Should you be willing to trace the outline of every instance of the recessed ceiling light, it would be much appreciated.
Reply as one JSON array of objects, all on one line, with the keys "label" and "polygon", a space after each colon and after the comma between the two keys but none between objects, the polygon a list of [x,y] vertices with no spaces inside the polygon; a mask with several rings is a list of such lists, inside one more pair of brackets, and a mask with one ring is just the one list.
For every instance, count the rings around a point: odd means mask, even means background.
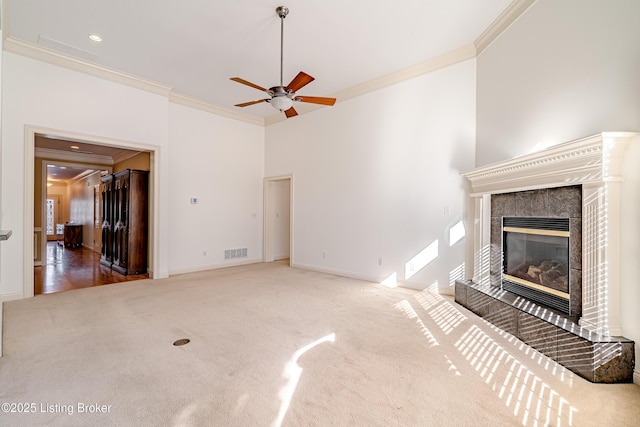
[{"label": "recessed ceiling light", "polygon": [[101,42],[102,40],[102,39],[99,35],[95,34],[91,34],[87,37],[89,37],[89,39],[95,42]]},{"label": "recessed ceiling light", "polygon": [[60,169],[66,169],[66,166],[60,166]]},{"label": "recessed ceiling light", "polygon": [[79,146],[75,145],[71,145],[70,148],[76,150],[80,148]]}]

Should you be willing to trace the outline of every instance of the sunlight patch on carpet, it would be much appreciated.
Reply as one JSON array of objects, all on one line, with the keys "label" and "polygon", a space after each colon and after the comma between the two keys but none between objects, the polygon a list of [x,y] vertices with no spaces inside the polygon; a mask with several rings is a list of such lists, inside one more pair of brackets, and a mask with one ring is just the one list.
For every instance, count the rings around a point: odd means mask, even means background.
[{"label": "sunlight patch on carpet", "polygon": [[429,343],[430,348],[434,347],[439,346],[439,342],[437,340],[431,332],[426,326],[413,307],[406,299],[400,302],[395,304],[394,307],[399,310],[408,318],[416,321],[421,331]]},{"label": "sunlight patch on carpet", "polygon": [[[472,325],[455,344],[456,347],[485,382],[512,411],[515,416],[521,419],[522,425],[535,427],[544,425],[567,426],[573,425],[573,419],[577,409],[533,372],[524,365],[477,326]],[[504,379],[500,376],[505,372]]]},{"label": "sunlight patch on carpet", "polygon": [[320,344],[327,342],[335,342],[335,333],[330,334],[311,343],[303,347],[296,351],[290,360],[286,365],[283,373],[283,377],[288,380],[287,384],[280,390],[279,395],[281,403],[277,418],[272,424],[273,427],[280,427],[288,410],[290,404],[303,370],[297,363],[299,358],[308,351]]}]

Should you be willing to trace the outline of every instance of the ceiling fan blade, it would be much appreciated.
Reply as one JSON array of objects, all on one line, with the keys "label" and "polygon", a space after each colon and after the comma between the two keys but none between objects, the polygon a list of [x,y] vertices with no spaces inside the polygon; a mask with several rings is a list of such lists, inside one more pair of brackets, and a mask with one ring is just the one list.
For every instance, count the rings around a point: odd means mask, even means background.
[{"label": "ceiling fan blade", "polygon": [[296,96],[295,98],[297,101],[309,103],[327,105],[332,106],[336,103],[336,98],[321,97],[307,96]]},{"label": "ceiling fan blade", "polygon": [[245,85],[246,85],[264,92],[267,92],[267,89],[264,88],[248,81],[238,77],[233,77],[229,79]]},{"label": "ceiling fan blade", "polygon": [[289,84],[285,89],[295,92],[308,84],[314,80],[315,78],[301,71],[296,76]]},{"label": "ceiling fan blade", "polygon": [[284,111],[285,114],[287,118],[290,118],[298,115],[298,114],[294,108],[292,107],[287,110]]},{"label": "ceiling fan blade", "polygon": [[237,107],[244,107],[252,105],[263,102],[267,102],[269,99],[261,99],[259,100],[251,101],[234,105]]}]

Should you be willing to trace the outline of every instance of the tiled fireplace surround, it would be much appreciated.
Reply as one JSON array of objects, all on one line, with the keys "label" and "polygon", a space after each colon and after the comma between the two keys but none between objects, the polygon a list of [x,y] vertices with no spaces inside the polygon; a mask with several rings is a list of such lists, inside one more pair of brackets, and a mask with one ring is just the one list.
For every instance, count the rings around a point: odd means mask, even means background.
[{"label": "tiled fireplace surround", "polygon": [[[455,301],[549,357],[573,372],[593,382],[632,382],[635,362],[634,342],[621,336],[619,314],[608,307],[619,307],[619,250],[620,226],[607,220],[619,212],[622,156],[626,147],[638,135],[634,133],[610,132],[555,146],[544,151],[474,170],[465,174],[470,184],[470,192],[475,204],[473,237],[474,245],[474,280],[455,281]],[[572,315],[568,316],[501,289],[502,253],[502,220],[503,216],[536,217],[570,217],[570,278]]]}]

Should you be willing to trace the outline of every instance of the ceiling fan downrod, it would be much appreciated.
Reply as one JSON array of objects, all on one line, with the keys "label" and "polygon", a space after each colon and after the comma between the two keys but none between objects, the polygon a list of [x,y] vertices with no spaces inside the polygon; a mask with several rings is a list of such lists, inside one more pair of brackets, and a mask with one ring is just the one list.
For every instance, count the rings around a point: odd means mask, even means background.
[{"label": "ceiling fan downrod", "polygon": [[284,6],[280,6],[276,8],[276,14],[280,17],[281,23],[281,46],[280,77],[280,87],[284,86],[283,83],[283,44],[284,36],[283,38],[284,24],[284,18],[289,14],[289,9]]}]

